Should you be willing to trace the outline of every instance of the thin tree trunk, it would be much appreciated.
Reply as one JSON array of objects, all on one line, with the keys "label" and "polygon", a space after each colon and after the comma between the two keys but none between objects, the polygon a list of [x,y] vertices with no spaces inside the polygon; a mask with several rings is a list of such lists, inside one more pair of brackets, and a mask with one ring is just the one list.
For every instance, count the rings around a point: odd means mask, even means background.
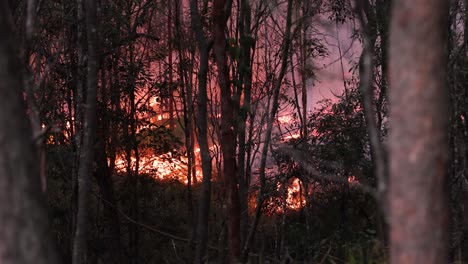
[{"label": "thin tree trunk", "polygon": [[203,176],[199,206],[197,232],[198,245],[196,255],[196,262],[200,263],[204,262],[208,240],[208,223],[210,207],[211,193],[211,184],[212,162],[208,142],[207,132],[208,128],[207,123],[207,101],[206,77],[208,69],[209,49],[205,48],[206,49],[201,51],[200,60],[199,83],[198,106],[198,140],[200,148]]},{"label": "thin tree trunk", "polygon": [[[307,103],[308,99],[307,86],[313,76],[310,76],[311,72],[311,67],[309,67],[308,62],[309,58],[307,57],[308,53],[307,51],[308,47],[307,48],[308,39],[307,41],[308,35],[309,23],[310,19],[306,17],[301,34],[302,46],[300,51],[301,55],[302,75],[301,74],[302,86],[301,98],[302,104],[302,115],[301,113],[303,123],[301,125],[301,134],[303,138],[307,138],[308,134],[307,123]],[[310,1],[303,1],[302,6],[302,16],[308,16]]]},{"label": "thin tree trunk", "polygon": [[265,138],[263,143],[262,154],[260,162],[259,174],[260,188],[257,197],[256,209],[253,223],[245,243],[243,250],[243,258],[246,259],[250,250],[250,246],[253,240],[261,215],[261,210],[263,206],[264,197],[264,193],[266,186],[266,177],[265,173],[267,156],[273,127],[274,120],[276,116],[279,105],[279,98],[282,81],[286,71],[290,49],[291,39],[291,24],[293,0],[288,0],[286,25],[286,29],[284,37],[280,72],[275,84],[273,98],[272,107],[270,112],[267,117],[267,126]]},{"label": "thin tree trunk", "polygon": [[202,26],[201,19],[198,9],[198,0],[191,0],[190,3],[192,28],[194,28],[200,54],[200,63],[198,75],[198,84],[199,82],[197,104],[198,102],[198,120],[197,124],[198,132],[198,143],[200,148],[202,171],[203,176],[202,181],[201,192],[199,200],[198,217],[196,232],[196,237],[198,241],[196,249],[195,263],[202,263],[206,262],[206,252],[208,240],[208,223],[210,207],[211,193],[211,184],[212,162],[208,142],[208,115],[207,106],[208,102],[207,87],[207,80],[210,46],[205,37]]},{"label": "thin tree trunk", "polygon": [[37,162],[37,153],[34,147],[32,130],[26,114],[26,109],[21,92],[22,83],[20,73],[21,68],[18,58],[15,58],[16,51],[13,42],[10,20],[8,1],[0,1],[0,8],[0,93],[0,223],[0,262],[7,264],[37,263],[41,264],[52,263],[59,263],[48,229],[48,222],[45,203],[41,193],[39,169]]},{"label": "thin tree trunk", "polygon": [[[169,65],[168,82],[169,87],[170,99],[168,100],[169,106],[169,126],[171,131],[174,131],[175,126],[174,115],[174,100],[172,100],[173,94],[173,53],[173,43],[172,45],[173,39],[172,27],[173,21],[172,23],[173,16],[172,5],[172,1],[168,1],[168,20],[167,24],[168,36],[168,67]],[[180,41],[179,39],[176,41]]]},{"label": "thin tree trunk", "polygon": [[374,55],[374,48],[377,37],[376,27],[374,22],[375,18],[373,14],[366,8],[369,4],[367,0],[365,4],[360,1],[356,1],[357,5],[357,12],[363,32],[364,39],[363,40],[364,44],[359,63],[359,88],[362,95],[361,103],[363,107],[369,139],[371,154],[371,160],[374,165],[374,169],[377,180],[377,197],[379,204],[383,211],[387,211],[386,194],[388,188],[387,185],[388,180],[387,165],[385,161],[385,154],[381,138],[381,134],[376,119],[373,105],[374,97],[374,63],[373,59]]},{"label": "thin tree trunk", "polygon": [[448,203],[447,174],[448,152],[448,91],[445,87],[446,37],[449,0],[417,0],[413,1],[395,0],[393,4],[389,56],[391,120],[391,127],[389,139],[390,155],[390,188],[389,192],[390,216],[390,253],[391,263],[449,263],[448,249],[450,245],[448,228],[450,207]]},{"label": "thin tree trunk", "polygon": [[97,88],[98,76],[97,53],[97,20],[96,15],[97,9],[95,0],[85,0],[86,14],[86,27],[88,42],[88,67],[87,90],[87,95],[85,109],[84,123],[83,144],[80,153],[80,165],[78,173],[78,207],[75,236],[74,235],[73,255],[72,260],[73,264],[79,264],[86,263],[87,247],[87,234],[88,202],[90,186],[90,175],[92,171],[92,163],[94,159],[94,144],[96,132],[96,122]]},{"label": "thin tree trunk", "polygon": [[[187,62],[183,52],[182,41],[183,43],[180,17],[181,13],[180,6],[182,0],[175,0],[175,17],[174,21],[175,27],[175,43],[177,51],[179,55],[179,63],[178,68],[181,90],[181,96],[183,100],[183,116],[184,122],[185,144],[187,152],[187,156],[188,160],[187,165],[187,209],[188,224],[188,234],[190,238],[188,247],[187,256],[188,259],[194,259],[194,243],[196,232],[196,224],[194,212],[193,198],[192,189],[193,183],[196,183],[196,158],[194,150],[195,138],[193,130],[194,127],[193,122],[193,99],[192,86],[188,83],[187,78],[188,67],[186,67]],[[174,104],[174,100],[171,100],[171,104]]]},{"label": "thin tree trunk", "polygon": [[[253,39],[251,35],[251,9],[249,0],[241,0],[241,10],[239,27],[241,48],[242,50],[241,61],[239,65],[240,80],[243,85],[244,98],[242,108],[240,109],[238,127],[238,139],[239,143],[238,150],[238,164],[239,190],[241,214],[240,227],[241,243],[245,244],[248,232],[248,192],[249,184],[247,180],[245,171],[246,161],[246,122],[251,110],[252,67],[251,58],[251,51],[254,47]],[[238,98],[241,98],[242,89],[239,89]]]},{"label": "thin tree trunk", "polygon": [[[103,202],[104,228],[101,237],[107,239],[109,250],[106,252],[104,261],[107,262],[111,261],[116,264],[124,262],[123,260],[121,240],[120,217],[118,213],[117,202],[115,196],[113,180],[111,175],[113,171],[108,164],[107,157],[107,153],[114,150],[108,150],[108,146],[106,143],[106,139],[108,138],[110,129],[109,114],[107,109],[101,109],[102,113],[98,127],[98,132],[99,143],[96,150],[96,158],[97,164],[95,178],[98,185]],[[106,105],[109,97],[108,92],[106,70],[101,68],[101,99]],[[112,163],[111,165],[112,169],[114,166]],[[115,162],[114,160],[110,162]]]},{"label": "thin tree trunk", "polygon": [[[76,146],[75,151],[75,161],[72,170],[72,192],[71,199],[72,227],[72,234],[76,232],[78,208],[78,192],[79,186],[78,179],[80,159],[80,152],[82,147],[83,129],[83,103],[85,98],[83,94],[85,90],[84,88],[84,84],[86,77],[84,70],[85,65],[84,62],[84,30],[85,18],[83,7],[83,0],[76,0],[76,13],[77,17],[76,34],[76,56],[77,61],[75,77],[76,83],[73,97],[75,106],[74,119],[73,123],[75,130],[74,146]],[[71,250],[73,253],[74,238],[75,240],[74,234],[70,242],[71,246]]]}]

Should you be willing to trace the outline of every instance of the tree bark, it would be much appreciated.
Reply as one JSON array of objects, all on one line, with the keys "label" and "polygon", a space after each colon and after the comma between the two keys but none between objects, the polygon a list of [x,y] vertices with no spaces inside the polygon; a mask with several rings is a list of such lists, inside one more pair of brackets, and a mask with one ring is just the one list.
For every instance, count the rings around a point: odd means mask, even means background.
[{"label": "tree bark", "polygon": [[213,4],[213,21],[214,25],[213,32],[213,37],[214,41],[213,48],[214,53],[218,70],[218,83],[220,88],[221,102],[221,149],[223,157],[223,177],[226,194],[228,235],[228,254],[230,263],[236,263],[240,257],[240,205],[237,174],[236,145],[237,142],[235,130],[236,126],[235,122],[236,118],[236,114],[234,111],[234,103],[232,99],[232,90],[227,59],[226,47],[227,43],[225,32],[227,19],[227,15],[225,9],[228,3],[226,0],[215,0]]},{"label": "tree bark", "polygon": [[[110,129],[109,114],[108,109],[104,108],[99,111],[101,114],[97,128],[97,133],[99,140],[98,145],[95,152],[97,164],[96,169],[95,178],[100,190],[101,200],[103,207],[104,224],[100,237],[106,239],[107,250],[101,259],[107,263],[111,261],[116,264],[126,262],[122,260],[121,230],[120,225],[120,217],[118,211],[117,202],[115,196],[114,185],[112,177],[113,170],[109,168],[114,168],[114,164],[108,165],[108,161],[107,154],[115,150],[108,145],[105,139],[108,137]],[[107,71],[105,69],[101,69],[101,82],[100,97],[105,106],[109,99],[109,90],[107,79],[108,75],[106,75]],[[106,64],[104,59],[104,62],[101,61],[102,65]],[[115,162],[115,160],[111,160],[111,164]],[[108,156],[116,156],[112,154]]]},{"label": "tree bark", "polygon": [[209,49],[205,47],[205,50],[201,50],[200,61],[199,82],[198,107],[198,140],[200,148],[202,167],[202,171],[203,177],[199,205],[197,233],[198,243],[196,255],[196,259],[197,263],[204,263],[208,240],[208,224],[210,207],[211,193],[211,185],[212,161],[208,144],[207,129],[208,131],[207,124],[207,95],[206,82],[208,69]]},{"label": "tree bark", "polygon": [[447,187],[448,127],[448,91],[445,87],[445,54],[448,8],[448,0],[418,0],[414,1],[394,0],[393,4],[390,39],[389,62],[391,118],[391,126],[389,139],[390,161],[390,187],[389,191],[390,217],[390,251],[391,263],[448,263],[449,235],[448,229],[449,219],[449,209]]},{"label": "tree bark", "polygon": [[41,192],[39,170],[31,125],[26,114],[26,109],[21,90],[21,69],[18,58],[14,55],[19,53],[15,48],[13,41],[11,28],[8,1],[0,1],[0,81],[0,140],[0,262],[8,264],[35,263],[43,264],[50,263],[59,263],[48,229],[48,222],[45,204]]},{"label": "tree bark", "polygon": [[87,235],[88,201],[91,181],[90,180],[90,175],[92,171],[92,163],[94,159],[94,144],[96,133],[96,125],[97,85],[98,79],[97,50],[97,20],[96,16],[97,8],[95,0],[85,0],[86,14],[86,27],[88,42],[88,67],[87,90],[87,95],[85,109],[83,139],[83,144],[80,153],[80,165],[78,173],[78,208],[73,248],[73,253],[72,260],[73,264],[79,264],[86,263],[87,245]]},{"label": "tree bark", "polygon": [[210,46],[203,32],[201,18],[198,9],[198,0],[191,0],[190,3],[192,28],[194,28],[200,54],[200,62],[198,76],[198,96],[197,100],[198,108],[198,120],[197,124],[198,132],[197,137],[200,149],[201,158],[202,176],[203,174],[200,198],[199,199],[198,218],[196,230],[196,236],[198,243],[196,248],[195,263],[202,263],[206,262],[206,252],[208,240],[208,224],[210,208],[211,192],[211,182],[212,164],[208,141],[208,112],[207,77],[208,71]]},{"label": "tree bark", "polygon": [[251,11],[250,0],[242,0],[240,14],[239,28],[241,51],[241,56],[238,68],[241,84],[241,86],[238,91],[238,98],[241,99],[241,93],[244,92],[243,104],[239,111],[238,132],[238,167],[239,191],[241,215],[240,222],[240,233],[242,246],[246,242],[248,231],[248,195],[249,183],[245,173],[246,160],[246,128],[247,118],[251,112],[252,74],[251,50],[254,50],[255,44],[251,35]]}]

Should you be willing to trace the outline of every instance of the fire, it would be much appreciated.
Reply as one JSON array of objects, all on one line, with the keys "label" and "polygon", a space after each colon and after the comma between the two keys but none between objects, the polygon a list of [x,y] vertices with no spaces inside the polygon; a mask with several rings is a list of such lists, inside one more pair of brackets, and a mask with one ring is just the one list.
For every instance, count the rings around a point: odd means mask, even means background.
[{"label": "fire", "polygon": [[288,209],[296,210],[301,209],[305,204],[304,193],[303,195],[301,185],[299,179],[295,178],[291,184],[287,189],[286,205]]},{"label": "fire", "polygon": [[288,183],[285,183],[287,188],[283,189],[285,187],[283,183],[277,183],[277,191],[283,196],[279,200],[273,198],[266,203],[274,206],[270,208],[269,213],[281,214],[289,210],[295,211],[299,210],[305,206],[306,202],[304,190],[301,185],[301,181],[297,178]]},{"label": "fire", "polygon": [[294,133],[293,133],[289,135],[284,137],[284,141],[290,140],[292,139],[296,139],[300,138],[300,133],[298,132]]},{"label": "fire", "polygon": [[291,116],[289,116],[285,115],[287,116],[282,116],[278,117],[278,121],[282,124],[289,124],[292,120]]},{"label": "fire", "polygon": [[[141,173],[152,175],[154,178],[162,180],[165,179],[173,179],[185,184],[188,184],[187,174],[188,172],[187,166],[186,157],[177,158],[173,156],[171,152],[165,154],[159,155],[151,155],[140,157],[139,163],[138,170]],[[116,170],[120,172],[125,172],[127,168],[127,160],[123,157],[119,157],[116,161]],[[130,167],[130,168],[135,171],[136,161],[135,157],[132,157]],[[198,168],[196,171],[196,176],[198,180],[201,180],[201,172]]]}]

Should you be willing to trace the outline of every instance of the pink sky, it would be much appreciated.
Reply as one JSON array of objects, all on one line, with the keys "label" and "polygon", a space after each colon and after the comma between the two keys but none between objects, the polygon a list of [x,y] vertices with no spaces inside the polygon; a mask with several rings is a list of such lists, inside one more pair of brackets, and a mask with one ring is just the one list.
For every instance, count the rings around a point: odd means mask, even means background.
[{"label": "pink sky", "polygon": [[309,100],[308,111],[313,110],[317,102],[324,99],[331,99],[335,98],[333,94],[341,94],[344,89],[339,47],[341,47],[342,59],[343,66],[345,77],[348,81],[353,75],[349,71],[353,64],[358,61],[362,50],[361,45],[357,40],[353,41],[351,37],[353,30],[353,24],[349,23],[337,26],[336,23],[325,18],[321,17],[312,23],[321,23],[317,35],[323,35],[322,39],[329,52],[329,56],[323,59],[313,59],[312,63],[316,69],[317,80],[314,85],[308,85],[308,102]]}]

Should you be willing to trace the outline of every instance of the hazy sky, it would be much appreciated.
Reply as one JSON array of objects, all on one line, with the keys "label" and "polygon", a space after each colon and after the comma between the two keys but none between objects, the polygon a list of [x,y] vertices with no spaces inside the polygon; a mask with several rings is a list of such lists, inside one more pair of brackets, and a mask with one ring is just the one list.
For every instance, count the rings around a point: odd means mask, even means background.
[{"label": "hazy sky", "polygon": [[343,90],[343,77],[340,58],[340,49],[341,47],[342,60],[345,78],[350,79],[352,75],[349,71],[353,64],[358,61],[362,49],[360,42],[351,38],[354,25],[350,23],[336,26],[336,23],[325,18],[320,20],[321,25],[317,30],[316,35],[321,36],[325,45],[329,52],[329,56],[324,59],[313,59],[312,62],[316,71],[317,80],[313,85],[308,85],[308,101],[310,102],[307,109],[311,110],[315,107],[317,102],[323,99],[327,98],[334,99],[333,93],[337,94],[341,94]]}]

